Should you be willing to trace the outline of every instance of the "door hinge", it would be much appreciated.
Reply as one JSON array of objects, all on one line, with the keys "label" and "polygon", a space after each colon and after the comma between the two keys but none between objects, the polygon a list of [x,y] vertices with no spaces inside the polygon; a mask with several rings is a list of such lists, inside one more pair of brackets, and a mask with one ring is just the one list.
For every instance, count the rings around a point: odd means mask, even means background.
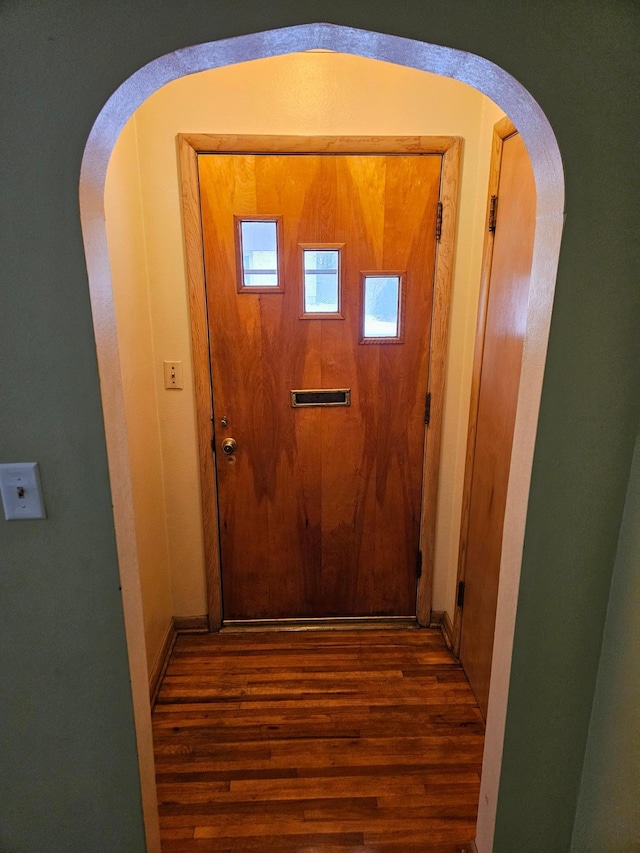
[{"label": "door hinge", "polygon": [[441,238],[442,229],[443,213],[443,204],[439,201],[437,204],[436,218],[435,237],[437,242],[439,242]]},{"label": "door hinge", "polygon": [[431,392],[427,392],[426,396],[425,405],[425,417],[424,422],[426,426],[430,423],[431,407]]},{"label": "door hinge", "polygon": [[496,229],[497,215],[497,211],[498,199],[496,195],[492,195],[490,199],[489,219],[488,228],[489,232],[495,233]]},{"label": "door hinge", "polygon": [[465,581],[459,581],[457,591],[456,607],[463,607],[464,603],[465,589]]},{"label": "door hinge", "polygon": [[422,575],[422,554],[421,550],[418,550],[417,554],[416,571],[416,575],[417,579],[420,579]]}]

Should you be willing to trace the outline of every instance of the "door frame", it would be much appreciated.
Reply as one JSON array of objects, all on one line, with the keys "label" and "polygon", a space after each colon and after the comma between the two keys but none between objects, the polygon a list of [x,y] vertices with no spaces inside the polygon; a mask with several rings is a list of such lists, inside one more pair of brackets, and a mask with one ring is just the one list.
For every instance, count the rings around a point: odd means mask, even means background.
[{"label": "door frame", "polygon": [[442,227],[436,251],[429,363],[430,421],[426,428],[423,461],[423,480],[419,547],[422,554],[422,571],[417,581],[416,618],[419,625],[427,627],[431,620],[431,610],[437,497],[441,441],[445,373],[458,201],[462,138],[446,136],[308,136],[221,135],[184,133],[178,136],[178,149],[195,395],[199,466],[209,630],[218,631],[223,621],[217,485],[212,438],[212,396],[205,277],[197,159],[199,154],[211,153],[248,154],[304,153],[325,154],[427,154],[442,156],[440,199],[442,206]]},{"label": "door frame", "polygon": [[[473,360],[463,487],[456,587],[465,580],[471,504],[471,496],[478,418],[478,411],[491,273],[495,232],[490,230],[491,202],[492,196],[497,196],[502,160],[503,143],[518,131],[511,120],[506,116],[494,125],[491,150],[486,208],[483,250],[481,265],[479,297]],[[453,652],[459,658],[462,632],[462,607],[458,605],[456,596],[453,626],[449,628]]]}]

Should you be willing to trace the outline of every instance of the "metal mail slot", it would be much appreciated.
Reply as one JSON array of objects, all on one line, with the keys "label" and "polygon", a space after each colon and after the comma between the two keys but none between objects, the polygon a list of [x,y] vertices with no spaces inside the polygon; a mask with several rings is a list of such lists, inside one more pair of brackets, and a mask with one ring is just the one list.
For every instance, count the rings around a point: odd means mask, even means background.
[{"label": "metal mail slot", "polygon": [[291,390],[291,406],[295,408],[302,407],[331,406],[350,406],[350,389],[311,389],[307,390]]}]

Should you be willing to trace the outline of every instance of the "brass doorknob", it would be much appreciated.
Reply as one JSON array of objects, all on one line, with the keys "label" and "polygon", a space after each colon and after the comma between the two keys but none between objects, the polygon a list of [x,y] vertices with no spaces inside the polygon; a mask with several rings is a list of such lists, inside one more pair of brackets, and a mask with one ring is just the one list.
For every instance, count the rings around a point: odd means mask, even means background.
[{"label": "brass doorknob", "polygon": [[232,455],[236,451],[237,447],[237,442],[232,438],[227,438],[222,441],[221,447],[223,452],[227,455]]}]

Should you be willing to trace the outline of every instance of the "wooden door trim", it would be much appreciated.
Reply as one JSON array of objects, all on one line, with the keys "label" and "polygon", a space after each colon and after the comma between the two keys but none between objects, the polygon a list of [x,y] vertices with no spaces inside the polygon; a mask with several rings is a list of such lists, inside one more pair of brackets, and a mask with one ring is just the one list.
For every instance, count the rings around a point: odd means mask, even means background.
[{"label": "wooden door trim", "polygon": [[[449,146],[443,152],[440,199],[442,206],[442,221],[441,236],[436,248],[435,280],[433,298],[429,384],[431,399],[430,421],[425,434],[425,444],[420,544],[423,570],[418,582],[416,618],[421,626],[428,627],[431,621],[431,612],[435,550],[436,512],[440,462],[447,348],[454,261],[462,139],[457,137],[451,137]],[[431,512],[426,511],[429,506],[433,508]]]},{"label": "wooden door trim", "polygon": [[[494,124],[490,162],[480,286],[473,361],[467,439],[463,485],[461,519],[456,586],[465,580],[471,501],[471,492],[477,430],[478,410],[490,281],[495,233],[489,229],[491,197],[497,195],[504,142],[518,131],[507,116]],[[462,630],[462,608],[455,604],[452,638],[454,655],[459,656]]]},{"label": "wooden door trim", "polygon": [[212,430],[212,404],[206,296],[197,158],[200,153],[237,153],[433,154],[442,156],[440,200],[443,206],[441,237],[436,250],[429,374],[429,390],[432,396],[431,417],[425,436],[420,544],[423,569],[417,584],[416,618],[419,624],[426,627],[430,624],[435,532],[435,506],[438,484],[446,358],[457,214],[462,139],[458,137],[431,136],[317,136],[313,137],[188,134],[179,134],[177,139],[192,349],[201,496],[209,629],[216,632],[222,626],[222,601],[217,492],[214,459],[211,448]]}]

